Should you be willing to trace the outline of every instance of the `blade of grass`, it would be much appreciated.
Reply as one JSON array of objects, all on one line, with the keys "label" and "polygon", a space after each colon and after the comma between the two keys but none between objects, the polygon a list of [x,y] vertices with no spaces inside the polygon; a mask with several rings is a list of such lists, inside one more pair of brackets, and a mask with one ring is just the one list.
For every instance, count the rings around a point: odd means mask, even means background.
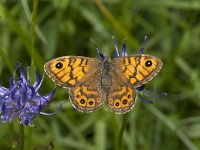
[{"label": "blade of grass", "polygon": [[118,142],[118,150],[122,150],[123,148],[123,135],[125,131],[126,124],[128,116],[128,114],[124,114],[122,117],[122,123],[121,128],[119,133]]},{"label": "blade of grass", "polygon": [[[27,0],[21,0],[22,6],[24,10],[26,16],[30,24],[31,23],[32,24],[31,12],[28,6],[28,4]],[[35,31],[40,40],[45,44],[49,43],[48,42],[47,40],[37,25],[36,24]],[[34,13],[34,10],[33,11]]]},{"label": "blade of grass", "polygon": [[112,24],[117,31],[125,37],[129,39],[130,43],[133,46],[139,49],[140,45],[138,41],[130,35],[130,33],[123,27],[122,26],[114,17],[108,10],[100,0],[95,0],[95,2],[97,6],[99,9],[103,14]]},{"label": "blade of grass", "polygon": [[10,60],[9,61],[9,57],[6,55],[4,51],[0,49],[0,55],[2,59],[5,63],[7,66],[11,74],[13,73],[14,69]]},{"label": "blade of grass", "polygon": [[149,111],[150,111],[157,117],[169,128],[174,132],[187,147],[188,149],[193,150],[198,150],[198,149],[188,138],[183,132],[182,130],[175,125],[176,124],[172,122],[174,121],[172,121],[165,115],[160,111],[158,109],[151,105],[145,105]]}]

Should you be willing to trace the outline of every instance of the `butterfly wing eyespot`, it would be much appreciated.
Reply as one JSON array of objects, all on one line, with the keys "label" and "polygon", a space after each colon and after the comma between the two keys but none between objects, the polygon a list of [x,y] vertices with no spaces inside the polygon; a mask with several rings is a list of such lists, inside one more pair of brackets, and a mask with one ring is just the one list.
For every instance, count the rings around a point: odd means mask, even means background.
[{"label": "butterfly wing eyespot", "polygon": [[153,77],[157,75],[157,74],[160,70],[163,64],[162,61],[154,56],[143,54],[141,55],[137,55],[121,57],[113,59],[114,68],[116,68],[113,70],[117,70],[118,74],[119,75],[130,85],[136,87],[140,86],[150,81]]},{"label": "butterfly wing eyespot", "polygon": [[56,58],[46,63],[45,63],[44,67],[45,71],[54,82],[61,86],[66,87],[71,87],[75,86],[89,76],[91,72],[90,68],[95,68],[98,64],[99,63],[97,59],[90,58],[86,57],[78,56],[64,56],[62,57]]},{"label": "butterfly wing eyespot", "polygon": [[58,62],[55,64],[55,68],[60,69],[62,69],[63,65],[63,63],[62,62]]},{"label": "butterfly wing eyespot", "polygon": [[121,105],[121,100],[119,99],[115,99],[114,104],[114,110],[120,109],[122,104]]},{"label": "butterfly wing eyespot", "polygon": [[145,67],[151,67],[153,63],[152,62],[151,60],[147,60],[146,62],[145,60]]}]

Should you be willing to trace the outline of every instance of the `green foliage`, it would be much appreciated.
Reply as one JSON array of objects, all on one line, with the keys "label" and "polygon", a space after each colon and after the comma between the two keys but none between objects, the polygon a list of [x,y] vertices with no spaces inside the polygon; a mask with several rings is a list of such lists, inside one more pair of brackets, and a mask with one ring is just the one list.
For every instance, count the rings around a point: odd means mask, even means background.
[{"label": "green foliage", "polygon": [[[37,5],[37,0],[0,0],[0,85],[9,86],[9,79],[17,62],[21,62],[26,66],[31,66],[32,72],[32,77],[34,77],[34,69],[36,66],[42,75],[43,71],[43,66],[46,61],[59,56],[70,55],[79,55],[93,57],[98,57],[95,48],[99,47],[107,57],[114,51],[114,47],[111,38],[114,34],[120,48],[124,40],[127,44],[128,54],[134,54],[138,52],[145,35],[149,37],[144,52],[157,56],[162,59],[164,63],[164,67],[155,79],[149,83],[147,87],[155,86],[156,93],[167,92],[168,96],[163,98],[154,100],[154,105],[148,104],[138,100],[133,110],[128,113],[125,119],[123,137],[119,137],[120,133],[120,128],[123,121],[123,116],[112,113],[105,107],[92,113],[86,114],[81,113],[74,109],[69,101],[67,91],[61,87],[57,87],[56,95],[45,112],[53,112],[58,106],[60,101],[65,101],[60,112],[53,116],[38,116],[35,120],[35,124],[37,128],[24,127],[24,149],[50,149],[63,150],[67,149],[74,150],[94,150],[119,149],[118,145],[125,150],[134,150],[139,149],[146,150],[153,149],[151,150],[188,149],[193,150],[200,149],[200,94],[199,90],[200,86],[200,60],[200,23],[199,19],[200,13],[200,0],[195,0],[191,1],[171,0],[166,1],[162,0],[143,0],[139,1],[135,0],[90,1],[78,0],[74,1],[66,0],[39,0]],[[14,123],[13,127],[7,124],[0,123],[0,149],[9,149],[10,145],[9,138],[9,130],[14,129],[14,146],[19,140],[20,129],[18,123]],[[49,93],[53,88],[53,83],[47,76],[44,83],[41,88],[41,93]],[[123,140],[119,145],[119,139]]]}]

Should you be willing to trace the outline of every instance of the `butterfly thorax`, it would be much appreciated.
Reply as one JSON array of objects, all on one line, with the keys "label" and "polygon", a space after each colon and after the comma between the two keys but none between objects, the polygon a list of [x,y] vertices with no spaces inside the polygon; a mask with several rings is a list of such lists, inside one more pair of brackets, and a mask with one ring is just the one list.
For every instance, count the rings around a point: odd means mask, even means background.
[{"label": "butterfly thorax", "polygon": [[111,89],[111,85],[112,81],[111,76],[111,66],[112,66],[110,61],[108,60],[107,60],[103,62],[102,75],[101,85],[102,89],[106,95],[108,95]]}]

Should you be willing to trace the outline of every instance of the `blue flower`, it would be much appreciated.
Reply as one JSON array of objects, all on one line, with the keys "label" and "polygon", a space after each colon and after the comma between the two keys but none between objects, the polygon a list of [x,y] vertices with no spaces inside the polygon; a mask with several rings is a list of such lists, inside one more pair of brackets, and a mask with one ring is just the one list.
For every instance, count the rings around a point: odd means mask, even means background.
[{"label": "blue flower", "polygon": [[[36,80],[32,85],[30,84],[29,71],[29,67],[27,67],[27,76],[25,76],[24,71],[22,64],[19,64],[16,68],[14,72],[13,77],[10,78],[10,87],[6,88],[2,86],[0,86],[0,121],[3,122],[8,122],[13,121],[19,119],[21,124],[26,125],[32,125],[34,118],[41,113],[41,111],[49,102],[53,97],[55,92],[55,87],[54,90],[47,96],[41,96],[38,92],[39,88],[40,88],[44,78],[44,74],[41,80],[39,73],[38,73],[37,69],[35,72],[36,76]],[[19,69],[19,75],[16,80],[16,73]]]}]

